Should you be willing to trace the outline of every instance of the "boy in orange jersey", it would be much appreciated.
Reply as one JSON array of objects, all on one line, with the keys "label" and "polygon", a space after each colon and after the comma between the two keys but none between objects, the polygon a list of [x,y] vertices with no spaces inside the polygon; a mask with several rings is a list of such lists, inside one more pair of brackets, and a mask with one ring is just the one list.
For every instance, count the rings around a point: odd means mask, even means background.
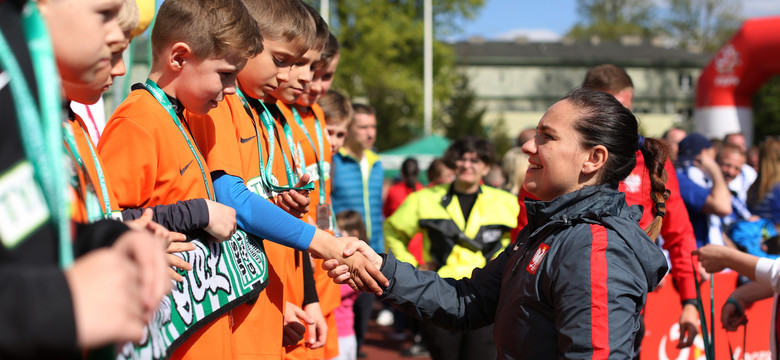
[{"label": "boy in orange jersey", "polygon": [[[307,251],[319,257],[338,257],[345,244],[334,240],[332,236],[285,213],[282,208],[297,216],[306,212],[308,190],[298,190],[308,182],[308,176],[299,177],[294,169],[297,160],[291,156],[282,127],[276,126],[274,116],[265,108],[275,106],[262,103],[272,90],[288,80],[290,69],[310,46],[313,22],[299,0],[248,0],[244,3],[257,22],[264,40],[264,52],[248,60],[247,65],[238,75],[240,94],[227,96],[224,102],[204,116],[188,114],[194,136],[210,168],[218,201],[236,208],[239,226],[247,232],[272,241],[263,241],[269,260],[269,285],[253,303],[239,306],[233,312],[234,323],[232,340],[234,359],[280,359],[284,353],[283,344],[295,344],[301,339],[303,326],[295,318],[307,323],[312,322],[307,314],[293,306],[286,307],[289,297],[285,294],[293,286],[301,286],[301,271],[305,268],[300,251]],[[283,328],[285,310],[291,313],[292,320]]]},{"label": "boy in orange jersey", "polygon": [[[98,155],[82,117],[68,108],[68,126],[64,127],[64,140],[65,148],[72,159],[71,184],[75,191],[73,213],[74,220],[78,223],[94,222],[106,218],[129,221],[141,218],[145,213],[143,208],[125,208],[120,211],[110,180],[103,171],[103,163]],[[194,199],[178,202],[174,204],[153,206],[143,220],[132,222],[137,226],[143,226],[175,243],[169,244],[167,257],[169,265],[184,270],[192,270],[190,265],[174,253],[193,250],[195,245],[185,242],[187,234],[192,235],[204,228],[211,230],[216,238],[225,239],[230,237],[233,225],[231,220],[209,224],[209,207],[221,208],[225,206],[206,199]],[[125,75],[126,69],[122,55],[129,45],[132,31],[138,31],[139,13],[135,0],[121,0],[122,6],[117,16],[123,37],[114,37],[108,45],[111,51],[110,66],[99,72],[93,81],[87,84],[69,82],[66,86],[66,95],[71,94],[87,101],[95,102],[112,84],[115,77]],[[173,280],[181,282],[184,278],[172,268],[168,270]]]},{"label": "boy in orange jersey", "polygon": [[[324,230],[333,232],[330,199],[331,148],[326,133],[325,117],[320,107],[316,102],[329,90],[339,59],[339,48],[337,39],[328,30],[327,24],[312,7],[307,7],[317,22],[318,41],[326,43],[319,59],[311,65],[312,77],[292,107],[293,116],[296,123],[306,136],[305,140],[299,143],[303,150],[306,173],[310,175],[315,186],[309,212],[304,216],[304,220]],[[321,269],[321,260],[314,260],[314,274],[321,312],[327,325],[327,333],[324,346],[320,348],[311,347],[310,359],[332,359],[339,355],[338,336],[334,311],[341,303],[341,294],[339,285],[332,282],[325,271]],[[316,329],[310,328],[310,333],[316,333]],[[281,85],[279,91],[287,86]]]},{"label": "boy in orange jersey", "polygon": [[[160,7],[151,37],[153,58],[152,69],[145,84],[133,86],[134,90],[112,115],[97,149],[105,163],[104,172],[111,178],[119,207],[126,208],[153,206],[200,198],[215,200],[208,168],[191,136],[183,110],[203,114],[214,108],[225,95],[235,93],[235,76],[249,58],[263,50],[256,24],[239,0],[167,0]],[[266,282],[265,259],[261,246],[256,246],[240,232],[224,243],[214,243],[205,233],[192,242],[197,248],[181,256],[194,266],[193,270],[182,274],[186,280],[176,284],[170,297],[163,302],[160,323],[150,324],[149,340],[135,347],[136,354],[141,356],[183,358],[191,354],[208,358],[231,358],[229,310],[260,291]],[[208,201],[208,225],[203,229],[219,241],[235,233],[235,212],[228,207]]]},{"label": "boy in orange jersey", "polygon": [[[331,156],[319,150],[319,144],[325,146],[323,140],[315,140],[316,131],[308,132],[301,116],[293,106],[312,80],[314,64],[319,61],[322,53],[328,41],[328,26],[318,13],[312,7],[305,5],[307,11],[315,25],[315,33],[314,42],[292,67],[287,81],[281,83],[269,96],[267,104],[276,99],[276,106],[270,107],[275,119],[275,125],[283,130],[289,147],[289,152],[297,165],[296,171],[301,174],[307,174],[317,179],[311,183],[314,194],[310,208],[303,215],[304,220],[322,230],[331,232],[330,208],[327,204],[328,187],[325,182],[325,159]],[[289,286],[286,293],[290,295],[287,307],[300,306],[315,322],[307,327],[308,347],[301,344],[285,347],[285,359],[323,359],[324,351],[320,349],[325,345],[328,333],[328,327],[319,297],[323,285],[317,286],[315,279],[308,277],[311,272],[307,265],[312,260],[304,256],[303,265],[294,276],[288,277],[292,283],[304,276],[304,286]],[[339,304],[331,304],[336,300],[331,298],[324,302],[329,313]],[[319,278],[327,283],[332,284],[324,271],[319,271]],[[285,314],[287,321],[294,321],[289,310]],[[317,301],[310,300],[307,291],[317,296]],[[307,171],[308,165],[312,165],[312,174]],[[309,286],[308,281],[314,285],[313,291]]]}]

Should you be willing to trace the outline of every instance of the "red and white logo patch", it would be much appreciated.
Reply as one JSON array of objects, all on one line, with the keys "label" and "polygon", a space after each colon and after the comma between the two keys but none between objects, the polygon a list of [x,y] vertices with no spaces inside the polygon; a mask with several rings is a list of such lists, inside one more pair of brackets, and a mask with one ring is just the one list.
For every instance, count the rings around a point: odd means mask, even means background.
[{"label": "red and white logo patch", "polygon": [[535,275],[543,259],[547,253],[550,247],[549,245],[542,243],[544,244],[540,244],[533,256],[526,269],[530,273]]}]

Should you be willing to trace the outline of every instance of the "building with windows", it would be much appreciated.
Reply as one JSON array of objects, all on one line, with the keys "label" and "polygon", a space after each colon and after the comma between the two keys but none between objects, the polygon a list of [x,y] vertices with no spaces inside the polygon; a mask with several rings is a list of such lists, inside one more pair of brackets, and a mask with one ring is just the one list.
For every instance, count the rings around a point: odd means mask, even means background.
[{"label": "building with windows", "polygon": [[512,41],[486,41],[479,39],[453,43],[456,55],[456,66],[467,75],[481,106],[486,108],[484,123],[489,125],[501,120],[512,135],[528,127],[534,127],[545,110],[570,90],[580,85],[588,69],[593,66],[609,63],[625,68],[635,86],[634,111],[639,118],[641,130],[644,135],[657,137],[674,124],[686,124],[694,108],[695,83],[712,54],[697,53],[661,46],[657,43],[643,41],[637,37],[624,37],[618,42],[603,42],[595,38],[588,42],[530,42],[522,38]]}]

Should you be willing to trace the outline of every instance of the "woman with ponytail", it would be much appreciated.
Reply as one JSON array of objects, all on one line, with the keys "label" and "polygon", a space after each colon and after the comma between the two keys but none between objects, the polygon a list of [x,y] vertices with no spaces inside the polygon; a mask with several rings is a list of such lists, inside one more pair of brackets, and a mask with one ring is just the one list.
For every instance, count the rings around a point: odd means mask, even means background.
[{"label": "woman with ponytail", "polygon": [[[668,252],[671,265],[671,275],[683,309],[679,320],[680,334],[677,349],[691,346],[697,334],[699,321],[696,305],[696,290],[691,253],[696,247],[696,241],[687,210],[680,193],[680,188],[673,164],[663,153],[669,152],[663,148],[665,144],[656,139],[640,138],[635,156],[636,166],[627,177],[620,182],[619,190],[625,194],[627,204],[632,205],[643,205],[643,213],[639,226],[649,231],[650,237],[655,240]],[[586,74],[582,87],[605,92],[615,96],[628,110],[632,110],[634,89],[632,80],[623,68],[609,64],[592,67]],[[634,359],[639,359],[644,329],[642,328],[637,337]],[[667,192],[659,185],[665,182]],[[658,242],[659,234],[663,241]]]},{"label": "woman with ponytail", "polygon": [[[522,145],[531,162],[522,186],[539,200],[527,200],[528,225],[520,231],[516,242],[483,267],[475,269],[470,278],[443,279],[435,273],[420,271],[408,264],[398,261],[392,253],[379,257],[361,242],[351,242],[345,251],[345,255],[357,250],[367,256],[391,282],[380,299],[394,304],[407,313],[434,325],[455,330],[470,330],[494,324],[493,336],[499,359],[533,359],[590,358],[628,359],[632,357],[634,343],[647,293],[652,291],[667,271],[666,261],[661,251],[638,225],[642,212],[640,208],[626,205],[624,194],[617,190],[620,183],[636,166],[635,151],[645,149],[647,157],[664,152],[653,140],[641,142],[638,137],[638,124],[633,114],[609,94],[584,88],[575,90],[549,108],[538,123],[536,137]],[[324,263],[336,281],[348,281],[350,276],[347,269],[332,261]],[[665,192],[661,186],[657,188],[659,203]]]}]

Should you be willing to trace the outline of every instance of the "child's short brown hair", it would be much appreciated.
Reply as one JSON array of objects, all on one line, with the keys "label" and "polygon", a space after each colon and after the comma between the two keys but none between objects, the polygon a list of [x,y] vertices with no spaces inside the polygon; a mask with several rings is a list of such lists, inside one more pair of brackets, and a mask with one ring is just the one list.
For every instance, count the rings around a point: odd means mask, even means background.
[{"label": "child's short brown hair", "polygon": [[316,23],[302,1],[298,0],[243,0],[247,9],[256,22],[260,33],[263,38],[290,43],[298,50],[300,57],[309,49],[314,48],[317,42],[316,33]]},{"label": "child's short brown hair", "polygon": [[303,3],[313,20],[315,25],[315,42],[311,49],[320,50],[324,50],[329,41],[329,37],[330,33],[329,28],[327,23],[315,8],[305,3]]},{"label": "child's short brown hair", "polygon": [[331,64],[331,63],[340,52],[340,47],[339,43],[337,39],[333,34],[329,32],[328,41],[324,48],[319,61],[316,63],[314,65],[316,69],[320,69],[327,66]]},{"label": "child's short brown hair", "polygon": [[339,212],[336,216],[336,222],[339,229],[348,233],[342,236],[352,236],[353,232],[357,231],[357,236],[361,241],[367,242],[367,233],[363,219],[360,213],[354,210],[347,210]]},{"label": "child's short brown hair", "polygon": [[211,57],[223,57],[234,54],[244,58],[249,58],[263,51],[262,39],[256,22],[250,15],[240,0],[166,0],[160,6],[151,35],[153,56],[156,58],[165,47],[174,42],[183,42],[190,46],[194,56],[199,59],[205,59]]},{"label": "child's short brown hair", "polygon": [[353,115],[353,109],[350,101],[347,97],[335,90],[329,90],[318,102],[323,111],[326,124],[340,124],[345,123],[347,127],[350,126]]}]

